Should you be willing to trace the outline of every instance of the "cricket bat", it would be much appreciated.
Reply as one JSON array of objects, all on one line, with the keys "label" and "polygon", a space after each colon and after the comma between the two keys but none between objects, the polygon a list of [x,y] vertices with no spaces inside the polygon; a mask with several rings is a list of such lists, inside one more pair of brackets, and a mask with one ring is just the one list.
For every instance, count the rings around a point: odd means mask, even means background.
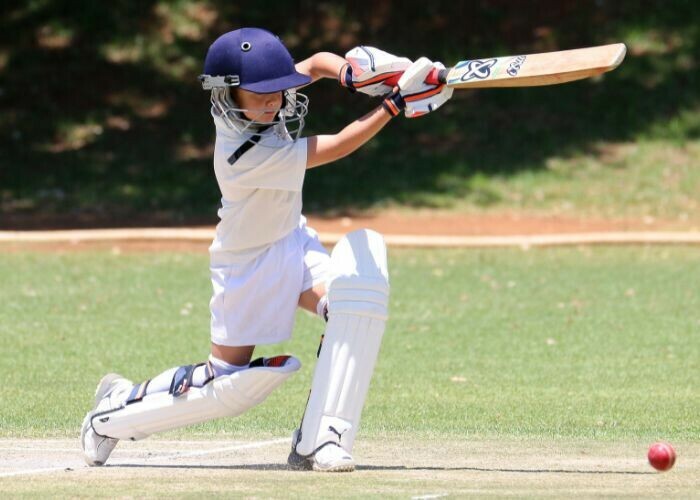
[{"label": "cricket bat", "polygon": [[[519,87],[553,85],[592,77],[615,69],[625,57],[627,47],[622,43],[553,52],[460,61],[454,67],[441,70],[433,69],[426,79],[426,83],[435,84],[443,83],[450,87],[458,89],[501,87]],[[384,82],[388,85],[394,85],[399,81],[400,75]]]}]

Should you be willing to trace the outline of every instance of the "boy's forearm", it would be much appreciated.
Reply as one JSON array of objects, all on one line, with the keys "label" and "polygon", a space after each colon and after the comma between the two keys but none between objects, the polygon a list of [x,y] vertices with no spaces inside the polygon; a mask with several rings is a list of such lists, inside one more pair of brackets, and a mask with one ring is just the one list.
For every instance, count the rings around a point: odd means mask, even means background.
[{"label": "boy's forearm", "polygon": [[344,58],[329,52],[320,52],[315,54],[307,59],[296,64],[296,70],[301,73],[310,76],[314,82],[321,78],[330,78],[337,79],[341,69],[347,62]]},{"label": "boy's forearm", "polygon": [[341,158],[353,152],[372,138],[393,118],[380,106],[348,125],[336,135],[337,140],[340,145],[338,152]]},{"label": "boy's forearm", "polygon": [[383,107],[379,106],[359,119],[351,123],[338,133],[334,135],[321,135],[308,138],[307,157],[307,168],[317,167],[334,161],[348,155],[358,149],[376,135],[392,118]]}]

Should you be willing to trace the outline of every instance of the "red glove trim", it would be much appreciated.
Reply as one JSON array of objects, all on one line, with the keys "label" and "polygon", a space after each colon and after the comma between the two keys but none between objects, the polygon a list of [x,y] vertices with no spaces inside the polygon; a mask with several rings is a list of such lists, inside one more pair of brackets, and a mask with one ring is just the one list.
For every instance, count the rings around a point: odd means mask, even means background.
[{"label": "red glove trim", "polygon": [[391,72],[383,73],[365,81],[361,82],[355,82],[354,85],[355,88],[361,88],[370,85],[378,83],[384,83],[390,87],[394,86],[385,81],[396,77],[400,77],[403,73],[401,70],[396,72]]},{"label": "red glove trim", "polygon": [[410,102],[416,101],[428,98],[440,93],[445,85],[441,84],[434,88],[419,93],[413,94],[408,95],[404,97],[405,101]]}]

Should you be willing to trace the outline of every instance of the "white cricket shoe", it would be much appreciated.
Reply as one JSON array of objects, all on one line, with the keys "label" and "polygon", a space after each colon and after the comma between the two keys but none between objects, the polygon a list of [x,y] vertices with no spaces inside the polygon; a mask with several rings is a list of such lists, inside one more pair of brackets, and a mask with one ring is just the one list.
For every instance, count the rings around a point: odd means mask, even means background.
[{"label": "white cricket shoe", "polygon": [[119,439],[100,436],[94,430],[91,422],[92,416],[96,413],[109,410],[121,404],[133,386],[132,382],[117,374],[111,373],[102,378],[96,390],[93,410],[87,413],[83,421],[81,431],[81,442],[84,459],[89,466],[102,466],[107,460]]},{"label": "white cricket shoe", "polygon": [[315,453],[312,460],[312,470],[319,472],[352,472],[355,468],[355,464],[354,460],[350,454],[340,446],[336,444],[328,444]]},{"label": "white cricket shoe", "polygon": [[338,444],[330,443],[324,446],[313,455],[308,457],[305,457],[297,453],[295,448],[299,431],[295,430],[293,434],[291,451],[288,457],[288,464],[292,469],[299,470],[312,470],[318,472],[351,472],[355,470],[355,462],[351,455]]}]

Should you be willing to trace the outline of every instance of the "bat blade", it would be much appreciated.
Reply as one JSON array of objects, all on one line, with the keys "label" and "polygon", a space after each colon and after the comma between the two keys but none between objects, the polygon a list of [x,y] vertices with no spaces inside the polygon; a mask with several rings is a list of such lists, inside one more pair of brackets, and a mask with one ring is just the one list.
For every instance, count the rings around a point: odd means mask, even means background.
[{"label": "bat blade", "polygon": [[443,70],[436,74],[431,74],[428,80],[436,80],[458,89],[498,87],[518,87],[552,85],[578,80],[598,75],[616,68],[625,57],[626,48],[623,43],[593,47],[544,53],[462,61],[448,70]]}]

